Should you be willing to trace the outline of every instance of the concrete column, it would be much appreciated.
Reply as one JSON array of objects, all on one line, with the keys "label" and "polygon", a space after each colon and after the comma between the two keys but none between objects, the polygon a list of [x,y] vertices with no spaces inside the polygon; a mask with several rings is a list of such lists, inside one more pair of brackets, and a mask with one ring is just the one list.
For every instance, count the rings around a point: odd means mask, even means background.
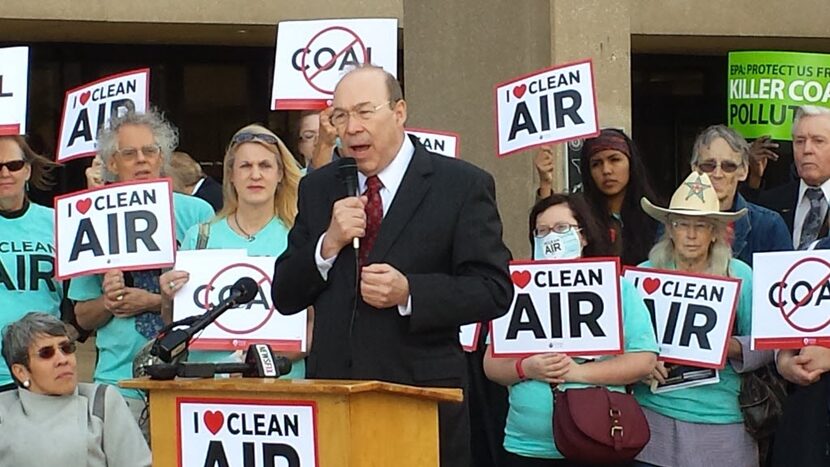
[{"label": "concrete column", "polygon": [[[602,0],[550,0],[551,42],[550,60],[554,65],[591,57],[593,64],[599,123],[601,127],[623,128],[630,136],[631,132],[631,85],[630,30],[631,0],[619,0],[611,2]],[[559,175],[558,188],[566,188],[563,170]],[[560,159],[564,157],[564,146],[559,146]]]},{"label": "concrete column", "polygon": [[499,82],[547,66],[550,59],[550,8],[548,0],[525,0],[514,2],[499,0],[404,0],[404,50],[405,92],[409,107],[409,126],[458,132],[461,140],[461,157],[493,174],[496,180],[498,204],[505,230],[505,240],[515,258],[527,258],[530,252],[527,239],[527,216],[534,199],[534,173],[530,152],[514,154],[503,159],[496,159],[493,85]]}]

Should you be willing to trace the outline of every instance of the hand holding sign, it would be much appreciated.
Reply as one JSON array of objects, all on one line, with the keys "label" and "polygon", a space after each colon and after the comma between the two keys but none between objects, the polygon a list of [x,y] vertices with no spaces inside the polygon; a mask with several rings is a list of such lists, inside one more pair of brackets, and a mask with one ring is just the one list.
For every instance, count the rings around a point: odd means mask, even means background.
[{"label": "hand holding sign", "polygon": [[534,164],[541,181],[549,184],[552,182],[553,174],[556,168],[554,160],[554,147],[551,145],[544,145],[539,148],[539,150],[534,158]]}]

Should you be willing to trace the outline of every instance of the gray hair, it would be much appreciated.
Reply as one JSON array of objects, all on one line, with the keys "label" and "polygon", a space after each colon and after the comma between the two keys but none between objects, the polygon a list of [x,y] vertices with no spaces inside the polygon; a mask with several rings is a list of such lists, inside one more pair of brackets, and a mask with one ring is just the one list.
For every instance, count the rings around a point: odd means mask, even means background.
[{"label": "gray hair", "polygon": [[801,119],[807,117],[826,116],[830,117],[830,108],[812,105],[804,105],[797,108],[794,118],[791,133],[794,136],[797,127]]},{"label": "gray hair", "polygon": [[[713,223],[715,242],[710,245],[708,253],[708,266],[704,273],[723,276],[731,276],[729,268],[729,263],[732,257],[732,251],[726,239],[727,230],[726,223],[705,219]],[[661,238],[654,246],[649,253],[649,260],[653,268],[662,269],[671,269],[675,263],[675,248],[669,232],[671,219],[665,224],[665,229]]]},{"label": "gray hair", "polygon": [[[67,325],[54,316],[40,312],[29,312],[22,318],[5,326],[2,335],[2,356],[10,371],[14,364],[20,364],[29,369],[29,349],[34,343],[36,338],[43,335],[59,337],[69,337],[69,331]],[[17,379],[12,372],[12,377],[19,387],[23,383]]]},{"label": "gray hair", "polygon": [[118,132],[120,128],[127,125],[146,126],[151,130],[156,143],[160,146],[162,155],[164,160],[162,166],[168,166],[173,152],[178,145],[178,130],[169,122],[165,119],[163,114],[151,108],[144,113],[137,113],[131,110],[122,115],[112,117],[107,124],[99,130],[97,142],[97,153],[103,162],[103,173],[105,181],[115,181],[115,175],[108,170],[108,164],[111,158],[118,150]]},{"label": "gray hair", "polygon": [[711,125],[705,129],[697,136],[693,146],[692,156],[690,163],[693,168],[698,163],[702,150],[709,147],[716,139],[720,138],[724,140],[734,152],[738,152],[741,156],[742,164],[747,166],[749,162],[749,145],[744,137],[735,130],[724,125]]}]

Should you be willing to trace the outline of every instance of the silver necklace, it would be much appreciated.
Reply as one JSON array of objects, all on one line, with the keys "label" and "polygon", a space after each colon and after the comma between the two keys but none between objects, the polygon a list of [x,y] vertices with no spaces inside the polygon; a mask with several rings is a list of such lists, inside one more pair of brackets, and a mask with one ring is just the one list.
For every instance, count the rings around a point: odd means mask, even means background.
[{"label": "silver necklace", "polygon": [[243,229],[238,221],[237,214],[237,212],[234,212],[233,217],[234,217],[234,221],[236,225],[240,232],[244,235],[245,239],[249,242],[253,242],[256,238],[255,235],[249,234]]}]

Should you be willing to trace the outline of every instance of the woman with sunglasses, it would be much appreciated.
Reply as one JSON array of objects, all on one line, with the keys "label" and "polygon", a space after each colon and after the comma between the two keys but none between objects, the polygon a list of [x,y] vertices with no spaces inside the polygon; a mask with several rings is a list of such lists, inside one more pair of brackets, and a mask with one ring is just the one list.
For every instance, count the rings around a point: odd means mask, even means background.
[{"label": "woman with sunglasses", "polygon": [[[195,226],[186,233],[182,246],[183,251],[200,248],[215,249],[246,249],[251,256],[279,256],[287,246],[288,231],[293,226],[297,211],[298,186],[300,177],[300,170],[293,156],[280,139],[271,131],[260,125],[252,124],[241,129],[234,134],[224,157],[224,177],[223,181],[224,207],[207,226],[209,230],[205,231],[205,227]],[[172,318],[172,297],[190,277],[187,271],[173,270],[162,274],[160,281],[162,293],[165,300],[165,313],[168,320]],[[192,351],[188,359],[192,361],[220,361],[232,358],[231,352],[216,352]],[[285,377],[304,377],[305,371],[301,353],[283,354],[295,361],[291,373]],[[200,245],[200,228],[204,233],[206,244]],[[309,312],[309,327],[313,320]]]},{"label": "woman with sunglasses", "polygon": [[[633,141],[619,129],[603,129],[597,137],[585,140],[581,153],[580,168],[582,176],[583,194],[603,230],[608,233],[612,246],[612,254],[620,257],[623,265],[635,265],[645,260],[651,247],[657,238],[658,223],[644,214],[639,205],[640,198],[644,196],[654,199],[654,195],[641,157]],[[552,188],[552,174],[554,170],[552,147],[543,147],[535,158],[535,164],[540,177],[539,197],[550,195]]]},{"label": "woman with sunglasses", "polygon": [[[740,373],[751,371],[771,361],[771,352],[750,351],[749,340],[752,306],[752,271],[746,264],[733,258],[726,237],[727,225],[746,215],[746,209],[733,213],[720,211],[717,195],[708,176],[694,172],[675,191],[668,208],[656,206],[646,198],[642,199],[642,210],[666,226],[664,235],[652,249],[645,267],[740,279],[741,285],[735,317],[735,326],[727,346],[728,363],[723,368],[706,375],[705,369],[686,366],[669,366],[660,361],[643,384],[636,384],[634,393],[644,410],[651,432],[651,439],[637,458],[642,466],[669,466],[674,467],[720,465],[747,467],[759,465],[758,445],[746,430],[738,398],[741,385]],[[682,381],[691,374],[708,376],[696,381],[701,385],[654,392],[674,380]]]},{"label": "woman with sunglasses", "polygon": [[697,137],[694,144],[691,161],[692,170],[705,173],[709,176],[718,198],[721,212],[737,212],[746,209],[747,214],[729,225],[728,232],[734,257],[752,266],[754,252],[783,251],[792,250],[792,239],[783,218],[774,211],[749,202],[738,192],[738,184],[747,179],[750,154],[750,146],[738,132],[723,125],[713,125],[703,130]]},{"label": "woman with sunglasses", "polygon": [[[590,386],[606,386],[609,390],[624,391],[624,385],[633,383],[650,374],[655,365],[658,349],[645,304],[637,291],[628,281],[621,279],[624,337],[624,354],[588,362],[557,353],[538,354],[520,358],[495,358],[492,353],[492,346],[488,346],[484,359],[484,369],[490,379],[509,388],[509,406],[505,430],[504,447],[508,454],[506,467],[545,467],[561,465],[578,465],[564,459],[554,443],[552,422],[554,403],[551,385],[560,385],[561,389]],[[609,250],[608,235],[592,217],[590,209],[580,197],[560,194],[554,194],[537,202],[531,211],[529,220],[530,239],[534,252],[534,260],[549,259],[569,259],[607,256]]]},{"label": "woman with sunglasses", "polygon": [[[46,158],[35,153],[22,136],[2,136],[0,140],[0,229],[3,233],[0,247],[0,326],[16,321],[30,310],[42,310],[54,316],[60,316],[60,307],[63,296],[62,284],[53,278],[54,264],[54,209],[30,202],[27,193],[29,184],[41,189],[48,189],[53,183],[49,172],[57,165]],[[9,368],[0,361],[0,392],[15,388]]]},{"label": "woman with sunglasses", "polygon": [[6,325],[2,332],[3,358],[10,369],[18,389],[0,394],[0,464],[12,466],[74,466],[101,467],[110,466],[139,467],[152,465],[150,451],[123,398],[115,388],[105,385],[77,383],[75,343],[70,339],[67,326],[50,314],[31,312],[19,320]]}]

